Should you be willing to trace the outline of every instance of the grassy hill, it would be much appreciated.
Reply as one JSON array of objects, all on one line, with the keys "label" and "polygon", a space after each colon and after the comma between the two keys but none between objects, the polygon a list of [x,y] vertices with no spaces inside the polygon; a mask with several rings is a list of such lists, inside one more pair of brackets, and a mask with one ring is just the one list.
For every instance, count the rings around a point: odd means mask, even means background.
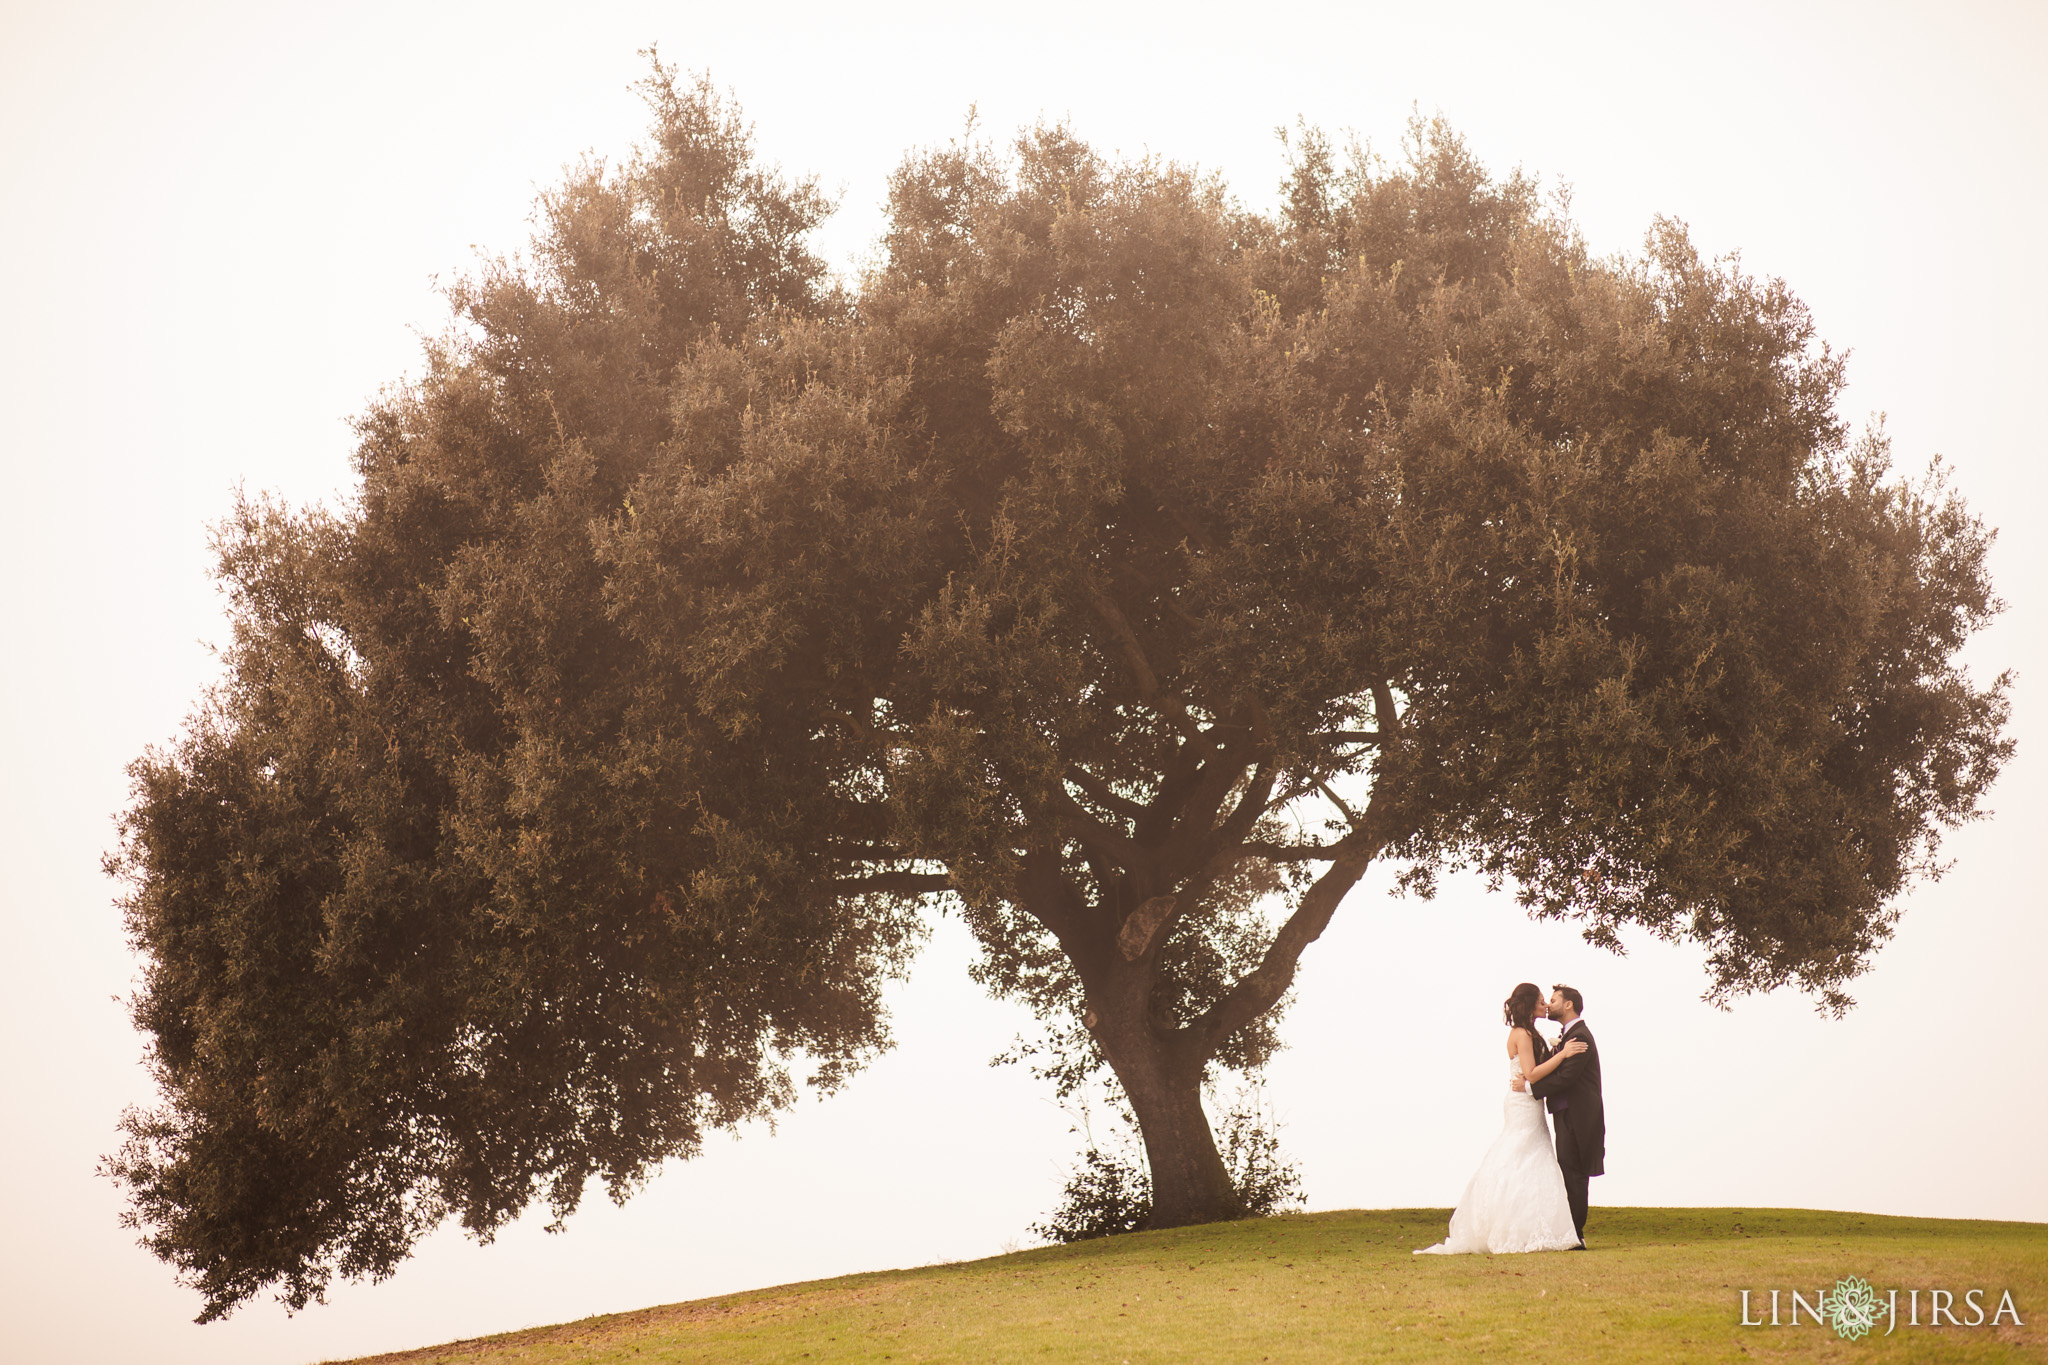
[{"label": "grassy hill", "polygon": [[[1441,1210],[1358,1211],[1292,1216],[1120,1237],[969,1262],[790,1285],[366,1359],[364,1365],[561,1365],[585,1362],[774,1365],[829,1361],[896,1362],[1315,1362],[1540,1359],[1547,1365],[1663,1360],[2048,1361],[2048,1225],[1897,1218],[1800,1210],[1594,1208],[1588,1252],[1491,1257],[1412,1257],[1411,1249],[1440,1239],[1448,1214]],[[1796,1288],[1810,1300],[1849,1275],[1901,1293],[1898,1330],[1848,1341],[1826,1326],[1742,1327],[1739,1290],[1750,1288],[1753,1317],[1769,1318],[1769,1290],[1781,1290],[1781,1322]],[[1968,1321],[1963,1292],[1982,1288],[1986,1326],[1907,1326],[1908,1288],[1956,1293],[1955,1318]],[[1988,1323],[2007,1289],[2024,1325]]]}]

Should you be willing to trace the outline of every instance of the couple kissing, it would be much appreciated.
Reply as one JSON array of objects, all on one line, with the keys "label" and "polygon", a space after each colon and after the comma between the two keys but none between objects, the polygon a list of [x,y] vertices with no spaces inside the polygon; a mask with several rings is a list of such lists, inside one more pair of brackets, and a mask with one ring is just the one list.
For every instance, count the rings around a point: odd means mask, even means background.
[{"label": "couple kissing", "polygon": [[[1482,1160],[1452,1216],[1446,1240],[1414,1254],[1511,1253],[1583,1249],[1590,1177],[1603,1174],[1605,1129],[1598,1047],[1585,1021],[1583,996],[1570,986],[1556,985],[1546,1001],[1537,985],[1525,982],[1515,987],[1503,1005],[1510,1067],[1502,1130]],[[1563,1026],[1554,1050],[1533,1024],[1540,1017],[1556,1020]]]}]

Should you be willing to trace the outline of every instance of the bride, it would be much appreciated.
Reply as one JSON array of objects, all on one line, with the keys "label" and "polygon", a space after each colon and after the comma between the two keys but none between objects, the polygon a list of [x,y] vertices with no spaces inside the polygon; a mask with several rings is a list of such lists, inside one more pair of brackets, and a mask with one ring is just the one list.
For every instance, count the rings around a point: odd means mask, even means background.
[{"label": "bride", "polygon": [[[1541,1100],[1525,1091],[1509,1090],[1505,1098],[1503,1127],[1472,1178],[1451,1218],[1447,1240],[1414,1254],[1509,1253],[1573,1249],[1579,1245]],[[1511,1085],[1517,1077],[1529,1083],[1544,1078],[1567,1057],[1586,1050],[1586,1044],[1574,1038],[1552,1056],[1534,1029],[1532,1019],[1548,1015],[1538,986],[1523,982],[1504,1001]]]}]

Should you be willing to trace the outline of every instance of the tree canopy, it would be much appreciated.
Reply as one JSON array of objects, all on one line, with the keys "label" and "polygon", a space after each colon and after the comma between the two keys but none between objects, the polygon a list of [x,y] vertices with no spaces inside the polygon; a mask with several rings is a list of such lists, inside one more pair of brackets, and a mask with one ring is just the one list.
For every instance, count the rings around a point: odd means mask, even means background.
[{"label": "tree canopy", "polygon": [[140,759],[117,868],[148,979],[135,1008],[164,1097],[110,1162],[147,1242],[223,1313],[266,1287],[300,1307],[336,1274],[383,1276],[448,1215],[484,1237],[540,1197],[565,1216],[594,1176],[617,1198],[714,1129],[837,1085],[888,1040],[878,1000],[935,910],[961,913],[982,946],[976,978],[1046,1021],[1045,1070],[1065,1086],[1107,1066],[1141,1124],[1159,1226],[1230,1215],[1237,1206],[1199,1100],[1205,1075],[1268,1057],[1300,956],[1370,865],[1389,860],[1422,896],[1443,869],[1474,867],[1606,946],[1630,926],[1706,948],[1711,998],[1795,985],[1838,1012],[1949,828],[1972,817],[2007,753],[2005,679],[1974,683],[1956,654],[1993,612],[1984,527],[1940,480],[1894,477],[1881,431],[1852,440],[1836,410],[1844,369],[1786,286],[1698,256],[1678,223],[1659,221],[1639,257],[1599,258],[1529,178],[1491,178],[1443,124],[1421,121],[1396,165],[1296,137],[1280,207],[1262,213],[1183,165],[1102,157],[1061,126],[912,154],[894,176],[881,262],[854,286],[835,286],[804,242],[829,205],[760,164],[731,105],[657,67],[652,145],[618,168],[592,162],[543,199],[530,260],[496,262],[451,292],[457,326],[361,418],[354,502],[331,512],[245,502],[218,538],[235,631],[227,676],[175,747]]}]

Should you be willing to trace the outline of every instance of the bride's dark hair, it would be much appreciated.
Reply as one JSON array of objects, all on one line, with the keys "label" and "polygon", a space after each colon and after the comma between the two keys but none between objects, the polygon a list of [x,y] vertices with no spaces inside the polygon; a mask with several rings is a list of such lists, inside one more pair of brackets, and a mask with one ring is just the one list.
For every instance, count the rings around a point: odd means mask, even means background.
[{"label": "bride's dark hair", "polygon": [[1504,1020],[1512,1027],[1524,1028],[1534,1034],[1533,1021],[1533,1011],[1542,997],[1540,988],[1532,983],[1525,982],[1516,986],[1504,1003]]}]

